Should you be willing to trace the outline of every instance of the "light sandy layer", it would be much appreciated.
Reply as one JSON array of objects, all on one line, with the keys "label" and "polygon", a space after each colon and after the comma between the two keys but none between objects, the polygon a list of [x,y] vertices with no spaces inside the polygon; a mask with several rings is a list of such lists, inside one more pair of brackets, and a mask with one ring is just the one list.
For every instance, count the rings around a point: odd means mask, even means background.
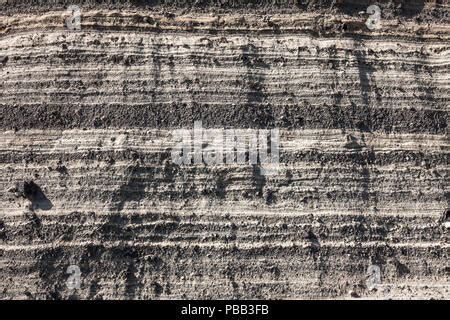
[{"label": "light sandy layer", "polygon": [[[306,298],[449,299],[448,234],[449,221],[448,134],[450,44],[447,5],[427,2],[417,19],[396,14],[383,6],[383,24],[377,31],[366,29],[359,5],[336,1],[336,11],[322,4],[304,11],[255,13],[250,10],[209,11],[130,8],[118,11],[95,5],[83,8],[82,31],[72,32],[65,28],[66,10],[21,7],[20,3],[8,1],[0,15],[0,268],[0,299],[95,299],[268,298],[287,299]],[[260,164],[176,165],[171,158],[174,129],[189,129],[200,119],[205,129],[280,129],[280,168],[274,175],[265,175]],[[83,285],[75,292],[66,287],[68,265],[80,266]],[[371,291],[367,271],[371,265],[381,269],[381,283]]]}]

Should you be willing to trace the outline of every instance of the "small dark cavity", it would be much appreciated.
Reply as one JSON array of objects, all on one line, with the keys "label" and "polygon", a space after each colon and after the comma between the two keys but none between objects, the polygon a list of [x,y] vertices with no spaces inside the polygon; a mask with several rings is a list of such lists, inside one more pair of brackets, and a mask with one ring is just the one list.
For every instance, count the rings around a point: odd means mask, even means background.
[{"label": "small dark cavity", "polygon": [[31,181],[25,181],[23,187],[23,196],[32,202],[32,208],[35,209],[50,210],[53,206],[50,200],[47,198],[42,190],[35,182]]}]

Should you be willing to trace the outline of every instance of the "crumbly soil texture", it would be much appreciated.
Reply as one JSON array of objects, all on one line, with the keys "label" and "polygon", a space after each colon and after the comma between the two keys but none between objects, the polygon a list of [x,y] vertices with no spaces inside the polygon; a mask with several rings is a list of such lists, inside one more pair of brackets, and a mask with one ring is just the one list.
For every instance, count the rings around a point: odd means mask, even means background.
[{"label": "crumbly soil texture", "polygon": [[[210,0],[62,1],[0,0],[0,299],[449,299],[448,230],[450,226],[448,136],[450,81],[450,7],[447,1],[292,0],[278,1]],[[192,130],[196,121],[222,135],[230,130],[279,130],[279,170],[268,175],[261,164],[176,164],[173,159],[176,129]],[[66,9],[72,4],[80,8],[80,28],[73,29],[72,13]],[[379,7],[380,17],[367,9],[372,5]],[[376,17],[376,28],[366,23]]]}]

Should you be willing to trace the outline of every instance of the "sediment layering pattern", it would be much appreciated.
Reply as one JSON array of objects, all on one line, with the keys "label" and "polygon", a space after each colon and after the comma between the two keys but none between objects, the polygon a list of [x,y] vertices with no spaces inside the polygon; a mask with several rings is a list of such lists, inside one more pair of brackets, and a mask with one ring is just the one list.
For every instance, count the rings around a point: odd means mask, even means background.
[{"label": "sediment layering pattern", "polygon": [[[383,16],[381,28],[370,31],[365,25],[368,1],[314,1],[271,5],[263,0],[252,6],[226,2],[179,6],[147,1],[120,4],[46,1],[34,6],[28,1],[3,1],[0,13],[0,299],[130,299],[231,298],[235,299],[352,298],[422,298],[449,299],[448,232],[449,225],[448,138],[450,43],[449,5],[442,1],[381,1]],[[265,129],[280,128],[280,171],[274,175],[263,175],[258,165],[175,165],[171,159],[173,129],[190,128],[199,119],[205,128]],[[77,4],[82,8],[82,30],[70,32],[65,25],[66,5]],[[80,290],[70,290],[66,285],[68,265],[78,265],[82,273]],[[375,289],[367,288],[367,268],[374,265],[381,269],[381,284]]]}]

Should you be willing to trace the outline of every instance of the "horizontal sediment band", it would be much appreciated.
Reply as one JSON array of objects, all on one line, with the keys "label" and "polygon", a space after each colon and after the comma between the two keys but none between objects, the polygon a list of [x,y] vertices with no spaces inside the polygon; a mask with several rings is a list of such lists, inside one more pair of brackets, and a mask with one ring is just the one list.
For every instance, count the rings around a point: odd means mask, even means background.
[{"label": "horizontal sediment band", "polygon": [[70,106],[66,105],[46,106],[41,104],[37,105],[23,105],[19,107],[2,104],[0,108],[0,128],[4,130],[13,129],[61,129],[84,128],[124,128],[179,129],[192,127],[195,121],[202,121],[205,128],[224,128],[245,129],[249,128],[330,129],[337,129],[350,130],[359,129],[366,132],[377,131],[402,133],[446,134],[448,121],[448,112],[443,110],[397,109],[370,109],[350,107],[325,106],[321,107],[275,106],[253,106],[249,105],[231,106],[198,105],[189,107],[185,105],[100,105]]},{"label": "horizontal sediment band", "polygon": [[[298,2],[293,9],[288,1],[271,4],[267,1],[228,1],[179,1],[171,5],[170,1],[70,2],[81,6],[81,30],[69,30],[67,1],[0,0],[0,216],[0,299],[202,299],[280,299],[311,298],[449,299],[448,261],[449,196],[448,135],[450,44],[449,5],[441,1],[388,1],[379,4],[383,15],[377,29],[368,29],[367,6],[373,2],[351,0]],[[206,131],[216,127],[215,137],[231,129],[279,129],[280,165],[268,173],[261,164],[177,164],[172,158],[176,129],[191,129],[198,119]],[[74,292],[66,286],[68,266],[80,266],[82,286]],[[380,282],[371,290],[369,270],[379,270]],[[205,138],[200,147],[209,149],[213,143]]]}]

